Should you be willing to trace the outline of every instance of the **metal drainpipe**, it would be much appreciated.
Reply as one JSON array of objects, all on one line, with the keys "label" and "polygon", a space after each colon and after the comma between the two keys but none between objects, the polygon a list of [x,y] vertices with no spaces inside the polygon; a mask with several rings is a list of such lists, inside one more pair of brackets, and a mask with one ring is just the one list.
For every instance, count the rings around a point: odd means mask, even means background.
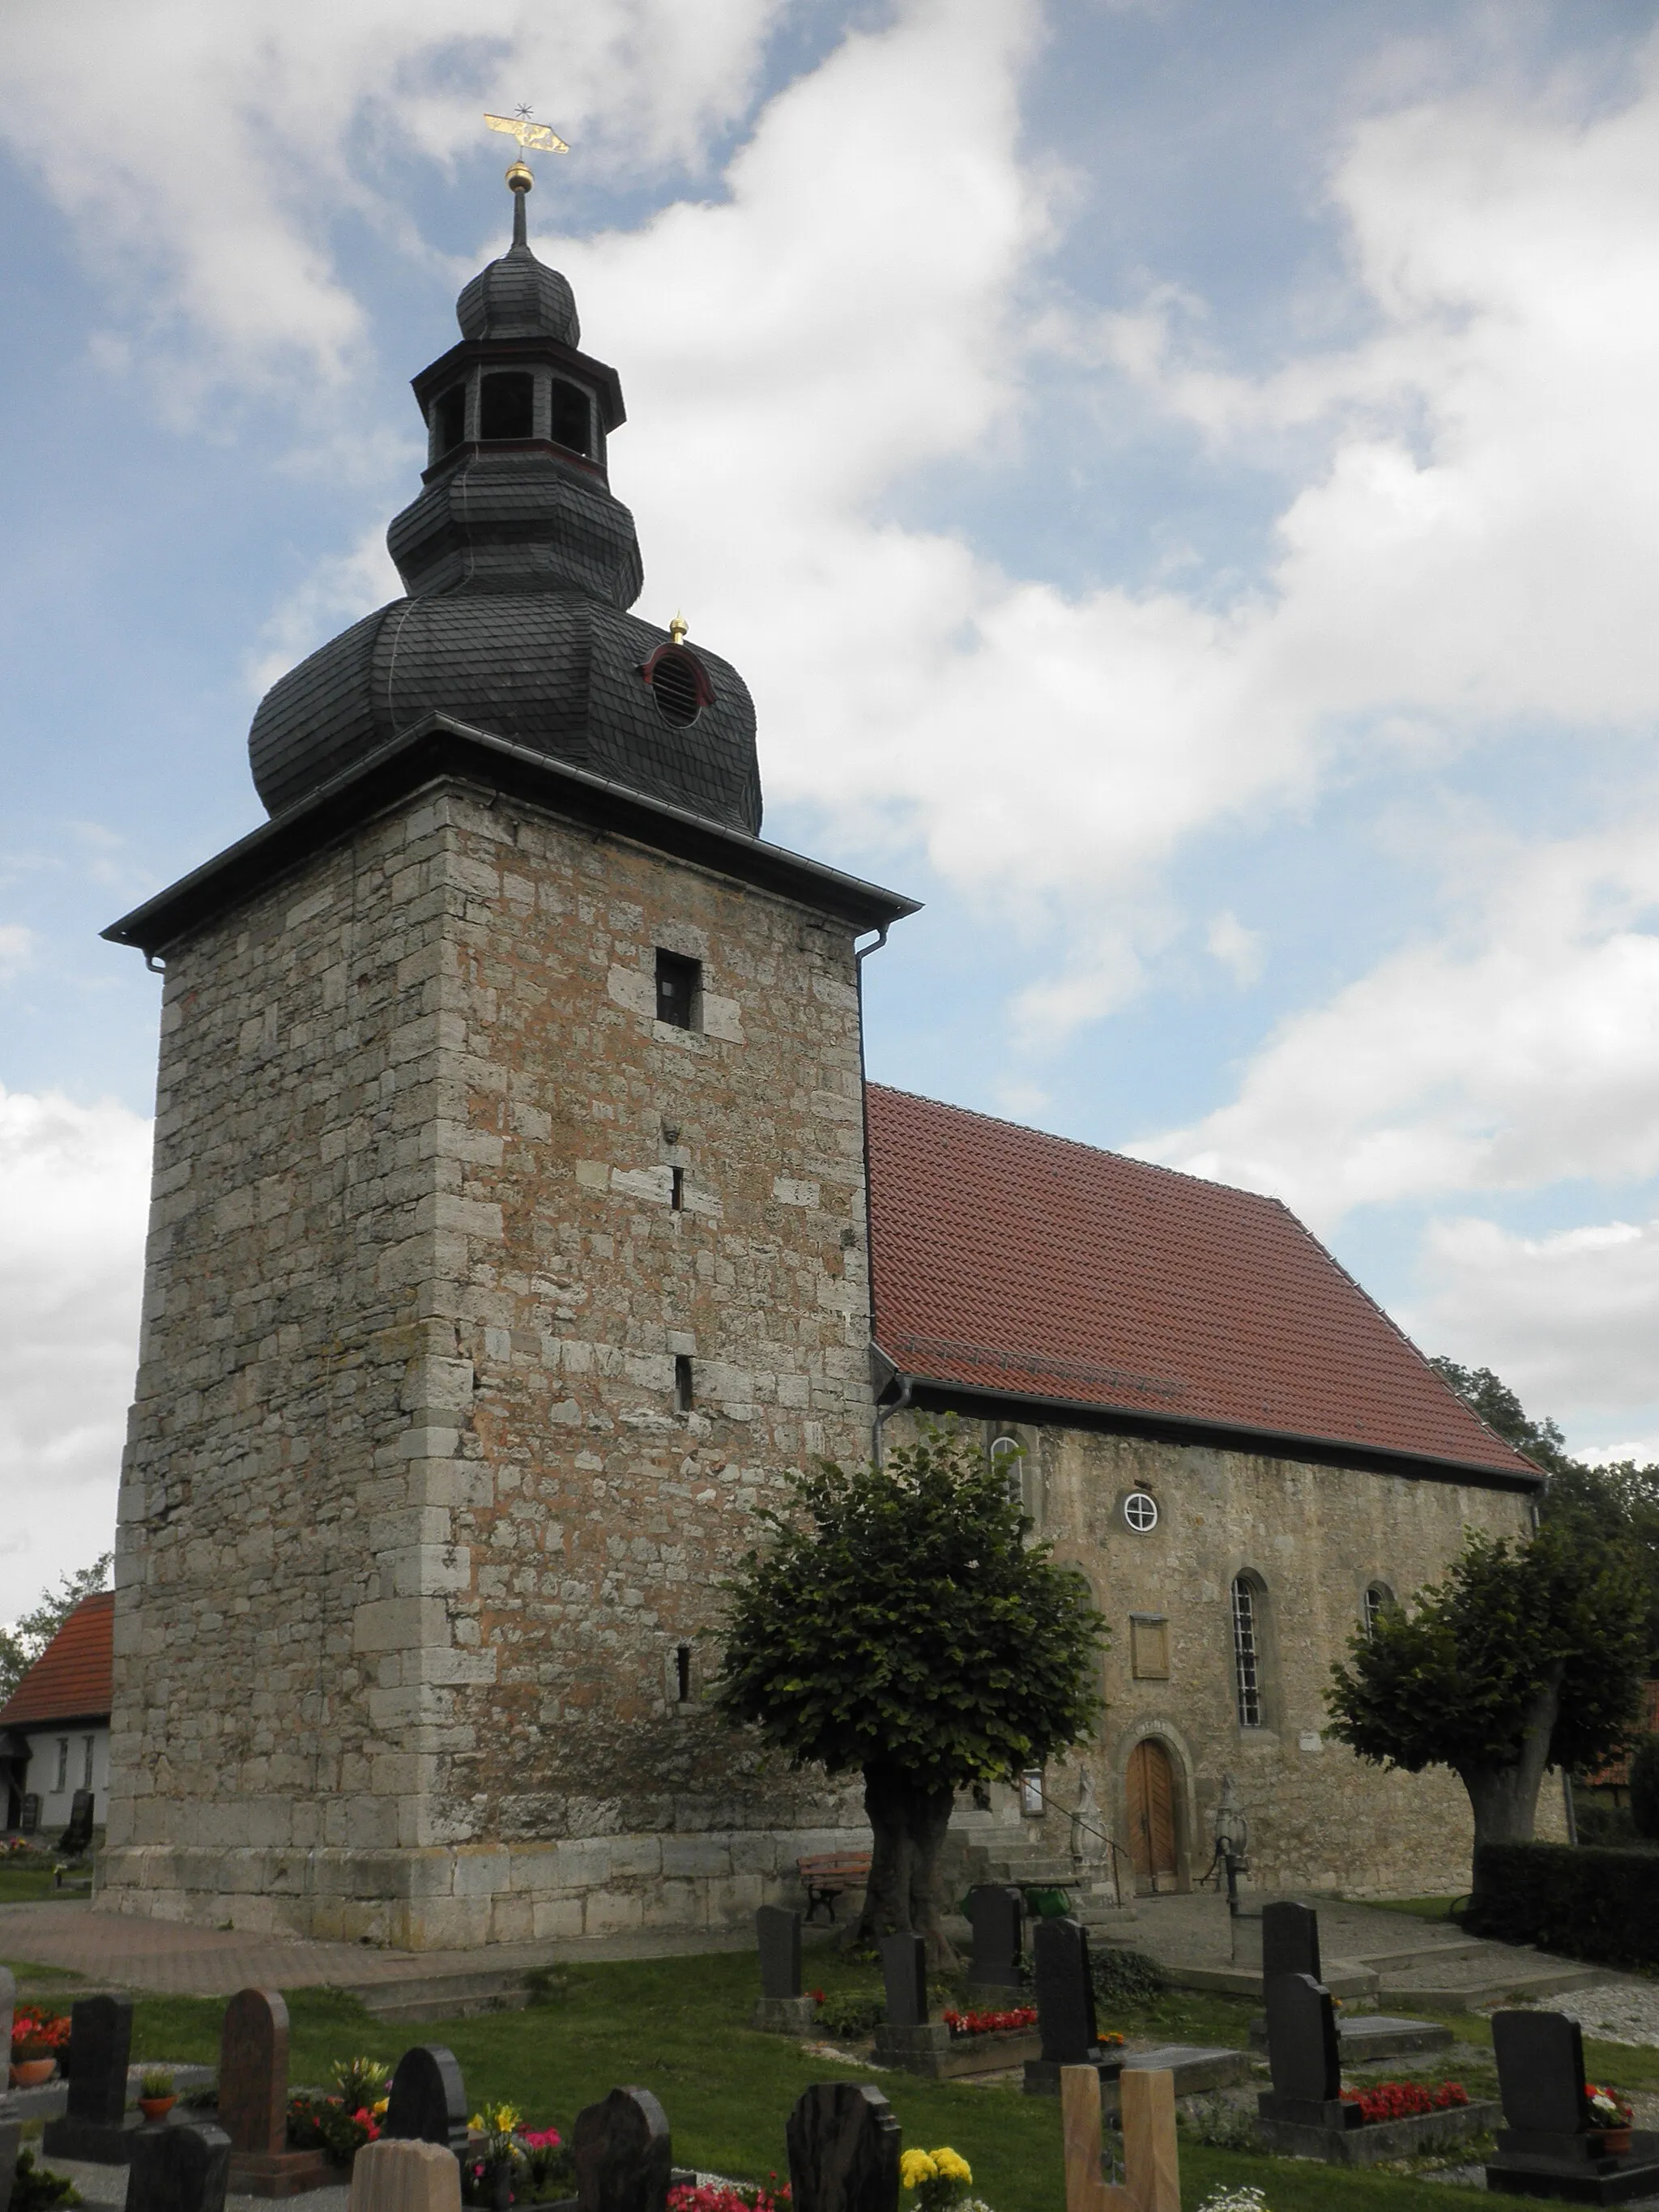
[{"label": "metal drainpipe", "polygon": [[882,1463],[884,1431],[885,1422],[910,1406],[915,1378],[909,1376],[902,1376],[900,1396],[888,1407],[877,1407],[872,1425],[872,1461],[878,1468]]},{"label": "metal drainpipe", "polygon": [[[874,1341],[874,1263],[872,1207],[871,1185],[867,1070],[866,1060],[862,969],[865,959],[884,947],[887,942],[890,923],[879,924],[872,943],[854,950],[858,1001],[861,1121],[865,1174],[867,1334]],[[872,1457],[877,1466],[881,1462],[884,1416],[879,1407],[876,1409],[872,1431]],[[899,1403],[889,1409],[890,1414],[908,1402],[910,1385],[907,1378]]]}]

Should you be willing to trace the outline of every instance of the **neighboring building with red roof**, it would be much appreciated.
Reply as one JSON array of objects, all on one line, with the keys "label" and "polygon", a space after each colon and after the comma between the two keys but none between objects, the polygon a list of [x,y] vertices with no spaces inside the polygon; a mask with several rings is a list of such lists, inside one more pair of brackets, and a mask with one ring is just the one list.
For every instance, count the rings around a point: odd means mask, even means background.
[{"label": "neighboring building with red roof", "polygon": [[7,1786],[6,1825],[49,1832],[67,1825],[75,1792],[84,1788],[94,1791],[95,1819],[100,1821],[108,1790],[114,1594],[103,1591],[82,1601],[0,1710],[0,1776]]},{"label": "neighboring building with red roof", "polygon": [[[867,1088],[874,1353],[889,1439],[909,1431],[913,1412],[981,1423],[988,1450],[1006,1454],[1037,1531],[1085,1572],[1111,1629],[1104,1737],[1082,1765],[1137,1887],[1183,1887],[1206,1868],[1220,1775],[1231,1772],[1250,1816],[1257,1881],[1358,1891],[1455,1887],[1467,1880],[1471,1815],[1450,1775],[1382,1776],[1328,1738],[1324,1699],[1332,1666],[1376,1608],[1440,1574],[1472,1528],[1517,1535],[1528,1530],[1541,1475],[1451,1392],[1414,1346],[1279,1201],[879,1086]],[[1048,1786],[1060,1804],[1083,1786],[1079,1772]],[[1048,1815],[1048,1846],[1066,1848],[1066,1823]],[[1547,1792],[1540,1833],[1559,1813]]]}]

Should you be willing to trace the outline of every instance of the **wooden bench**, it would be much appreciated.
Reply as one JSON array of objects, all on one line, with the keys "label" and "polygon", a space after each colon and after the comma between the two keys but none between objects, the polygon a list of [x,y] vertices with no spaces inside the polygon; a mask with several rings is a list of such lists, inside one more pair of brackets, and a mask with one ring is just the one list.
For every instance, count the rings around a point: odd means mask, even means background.
[{"label": "wooden bench", "polygon": [[848,1890],[866,1886],[871,1869],[871,1856],[868,1852],[842,1851],[799,1857],[796,1868],[809,1899],[805,1920],[811,1923],[821,1905],[834,1921],[836,1899]]}]

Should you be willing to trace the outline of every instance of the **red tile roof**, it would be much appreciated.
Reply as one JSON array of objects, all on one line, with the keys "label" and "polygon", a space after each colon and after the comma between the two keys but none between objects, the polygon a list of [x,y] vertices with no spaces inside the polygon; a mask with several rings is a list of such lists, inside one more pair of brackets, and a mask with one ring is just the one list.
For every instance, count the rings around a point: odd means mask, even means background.
[{"label": "red tile roof", "polygon": [[1245,1431],[1522,1479],[1538,1473],[1445,1386],[1417,1349],[1279,1201],[873,1085],[868,1087],[875,1336],[901,1371],[939,1384]]},{"label": "red tile roof", "polygon": [[0,1728],[107,1717],[112,1706],[113,1593],[105,1592],[84,1599],[71,1613],[0,1711]]}]

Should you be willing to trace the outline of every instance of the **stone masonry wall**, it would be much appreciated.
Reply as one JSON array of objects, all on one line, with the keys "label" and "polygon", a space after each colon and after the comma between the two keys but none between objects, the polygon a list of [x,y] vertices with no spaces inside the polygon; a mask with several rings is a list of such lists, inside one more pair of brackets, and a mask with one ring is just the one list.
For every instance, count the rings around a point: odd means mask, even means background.
[{"label": "stone masonry wall", "polygon": [[[794,1855],[856,1840],[856,1799],[763,1765],[702,1705],[717,1581],[752,1540],[751,1515],[810,1455],[864,1450],[870,1413],[858,997],[849,931],[797,905],[450,783],[407,802],[173,954],[167,964],[143,1341],[120,1502],[114,1760],[103,1906],[425,1945],[732,1921],[792,1887]],[[658,947],[703,962],[702,1027],[681,1031],[653,1018]],[[690,1359],[694,1404],[676,1407],[676,1357]]]},{"label": "stone masonry wall", "polygon": [[[1224,1771],[1232,1773],[1250,1824],[1251,1885],[1259,1890],[1320,1889],[1360,1896],[1449,1893],[1468,1887],[1473,1820],[1463,1788],[1447,1770],[1385,1774],[1330,1737],[1323,1700],[1332,1667],[1361,1620],[1365,1587],[1379,1581],[1402,1600],[1443,1571],[1471,1530],[1522,1536],[1532,1526],[1529,1501],[1517,1492],[1063,1428],[995,1425],[1023,1443],[1025,1501],[1044,1537],[1086,1574],[1113,1640],[1102,1672],[1106,1707],[1097,1741],[1048,1775],[1046,1786],[1058,1807],[1071,1807],[1087,1763],[1112,1837],[1126,1853],[1131,1847],[1126,1771],[1142,1735],[1158,1735],[1170,1753],[1176,1778],[1180,1887],[1206,1872],[1212,1850],[1212,1817]],[[1236,1702],[1231,1587],[1242,1572],[1263,1586],[1263,1725],[1241,1727]],[[1137,1679],[1132,1668],[1132,1614],[1167,1622],[1168,1679]],[[1059,1812],[1026,1826],[1028,1841],[1062,1856],[1069,1846],[1068,1820]],[[1540,1796],[1540,1838],[1565,1837],[1559,1779],[1552,1773]],[[1159,1508],[1156,1528],[1139,1535],[1126,1523],[1122,1501],[1135,1489],[1150,1493]]]}]

